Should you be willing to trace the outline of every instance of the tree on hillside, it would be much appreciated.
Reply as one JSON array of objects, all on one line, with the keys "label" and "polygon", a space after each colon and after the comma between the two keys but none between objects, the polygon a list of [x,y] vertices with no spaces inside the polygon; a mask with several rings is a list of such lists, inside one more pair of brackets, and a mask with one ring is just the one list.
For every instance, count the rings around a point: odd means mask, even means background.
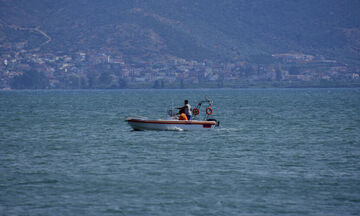
[{"label": "tree on hillside", "polygon": [[273,56],[269,55],[252,55],[248,58],[249,62],[254,63],[260,65],[268,65],[274,63],[276,59]]},{"label": "tree on hillside", "polygon": [[102,72],[99,78],[100,86],[104,88],[109,88],[111,84],[112,80],[112,78],[110,74],[111,73],[106,72]]},{"label": "tree on hillside", "polygon": [[298,67],[294,66],[293,66],[289,68],[289,74],[292,75],[299,75],[300,73],[300,71]]},{"label": "tree on hillside", "polygon": [[126,88],[127,86],[127,81],[124,79],[119,79],[118,82],[118,87],[121,88]]},{"label": "tree on hillside", "polygon": [[11,88],[16,89],[43,89],[48,87],[49,83],[49,81],[47,77],[42,73],[35,70],[30,70],[25,72],[24,73],[24,74],[20,76],[15,77],[10,84]]}]

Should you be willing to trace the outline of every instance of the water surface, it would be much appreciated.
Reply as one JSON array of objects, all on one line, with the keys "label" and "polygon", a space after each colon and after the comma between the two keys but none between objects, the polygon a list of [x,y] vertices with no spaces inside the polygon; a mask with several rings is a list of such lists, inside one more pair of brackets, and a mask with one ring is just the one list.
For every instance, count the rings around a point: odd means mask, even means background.
[{"label": "water surface", "polygon": [[[166,90],[66,91],[0,91],[0,215],[358,215],[360,211],[360,89],[245,89],[239,90]],[[186,98],[193,107],[206,95],[214,100],[214,118],[221,120],[221,128],[203,132],[156,131],[134,132],[123,119],[130,116],[144,116],[154,118],[164,118],[168,107],[181,105]]]}]

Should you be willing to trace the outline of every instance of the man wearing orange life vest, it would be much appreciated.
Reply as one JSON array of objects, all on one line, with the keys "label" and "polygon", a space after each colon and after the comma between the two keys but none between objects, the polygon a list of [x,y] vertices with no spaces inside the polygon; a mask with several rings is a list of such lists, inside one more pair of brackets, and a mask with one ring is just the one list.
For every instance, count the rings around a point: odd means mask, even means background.
[{"label": "man wearing orange life vest", "polygon": [[191,120],[192,113],[191,110],[191,106],[188,102],[188,100],[185,100],[184,102],[185,104],[186,105],[180,108],[176,108],[181,110],[179,111],[178,115],[179,113],[181,118],[181,114],[185,114],[186,120]]}]

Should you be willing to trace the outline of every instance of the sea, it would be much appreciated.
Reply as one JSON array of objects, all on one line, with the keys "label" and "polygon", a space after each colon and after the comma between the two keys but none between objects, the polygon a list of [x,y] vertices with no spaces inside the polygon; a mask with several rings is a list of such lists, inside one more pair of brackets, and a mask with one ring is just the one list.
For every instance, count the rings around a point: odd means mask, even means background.
[{"label": "sea", "polygon": [[[0,91],[0,215],[157,215],[202,215],[206,216],[253,215],[360,215],[360,88],[336,89],[234,89],[142,90],[44,90]],[[213,117],[220,122],[220,127],[206,131],[133,131],[125,121],[127,117],[165,118],[169,109],[183,105],[186,98],[193,108],[206,97],[213,100]],[[199,114],[204,114],[205,104]]]}]

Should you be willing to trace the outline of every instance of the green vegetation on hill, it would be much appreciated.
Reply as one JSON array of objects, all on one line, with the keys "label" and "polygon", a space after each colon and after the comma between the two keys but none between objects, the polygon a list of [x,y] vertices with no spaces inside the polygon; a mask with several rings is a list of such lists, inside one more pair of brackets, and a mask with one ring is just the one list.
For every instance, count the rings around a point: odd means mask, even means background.
[{"label": "green vegetation on hill", "polygon": [[225,1],[211,0],[113,0],[100,1],[84,0],[0,0],[0,88],[137,88],[143,86],[152,88],[199,87],[263,87],[330,86],[344,86],[342,82],[359,81],[360,75],[360,0],[314,0],[310,1],[266,0],[229,0]]},{"label": "green vegetation on hill", "polygon": [[[145,55],[149,54],[162,55],[167,54],[189,59],[231,59],[235,56],[246,57],[251,55],[287,52],[298,52],[322,55],[337,58],[358,58],[360,19],[360,2],[355,0],[339,1],[335,0],[298,1],[275,0],[271,1],[259,0],[237,0],[221,1],[197,0],[171,1],[165,0],[129,1],[125,0],[115,1],[65,0],[57,3],[51,0],[28,1],[22,0],[1,0],[0,15],[1,19],[9,24],[28,27],[38,26],[50,35],[54,39],[44,49],[51,51],[55,50],[64,52],[89,49],[99,49],[104,48],[117,49],[125,54],[134,55]],[[15,37],[6,34],[6,40],[11,40]],[[349,28],[358,30],[349,32]]]}]

